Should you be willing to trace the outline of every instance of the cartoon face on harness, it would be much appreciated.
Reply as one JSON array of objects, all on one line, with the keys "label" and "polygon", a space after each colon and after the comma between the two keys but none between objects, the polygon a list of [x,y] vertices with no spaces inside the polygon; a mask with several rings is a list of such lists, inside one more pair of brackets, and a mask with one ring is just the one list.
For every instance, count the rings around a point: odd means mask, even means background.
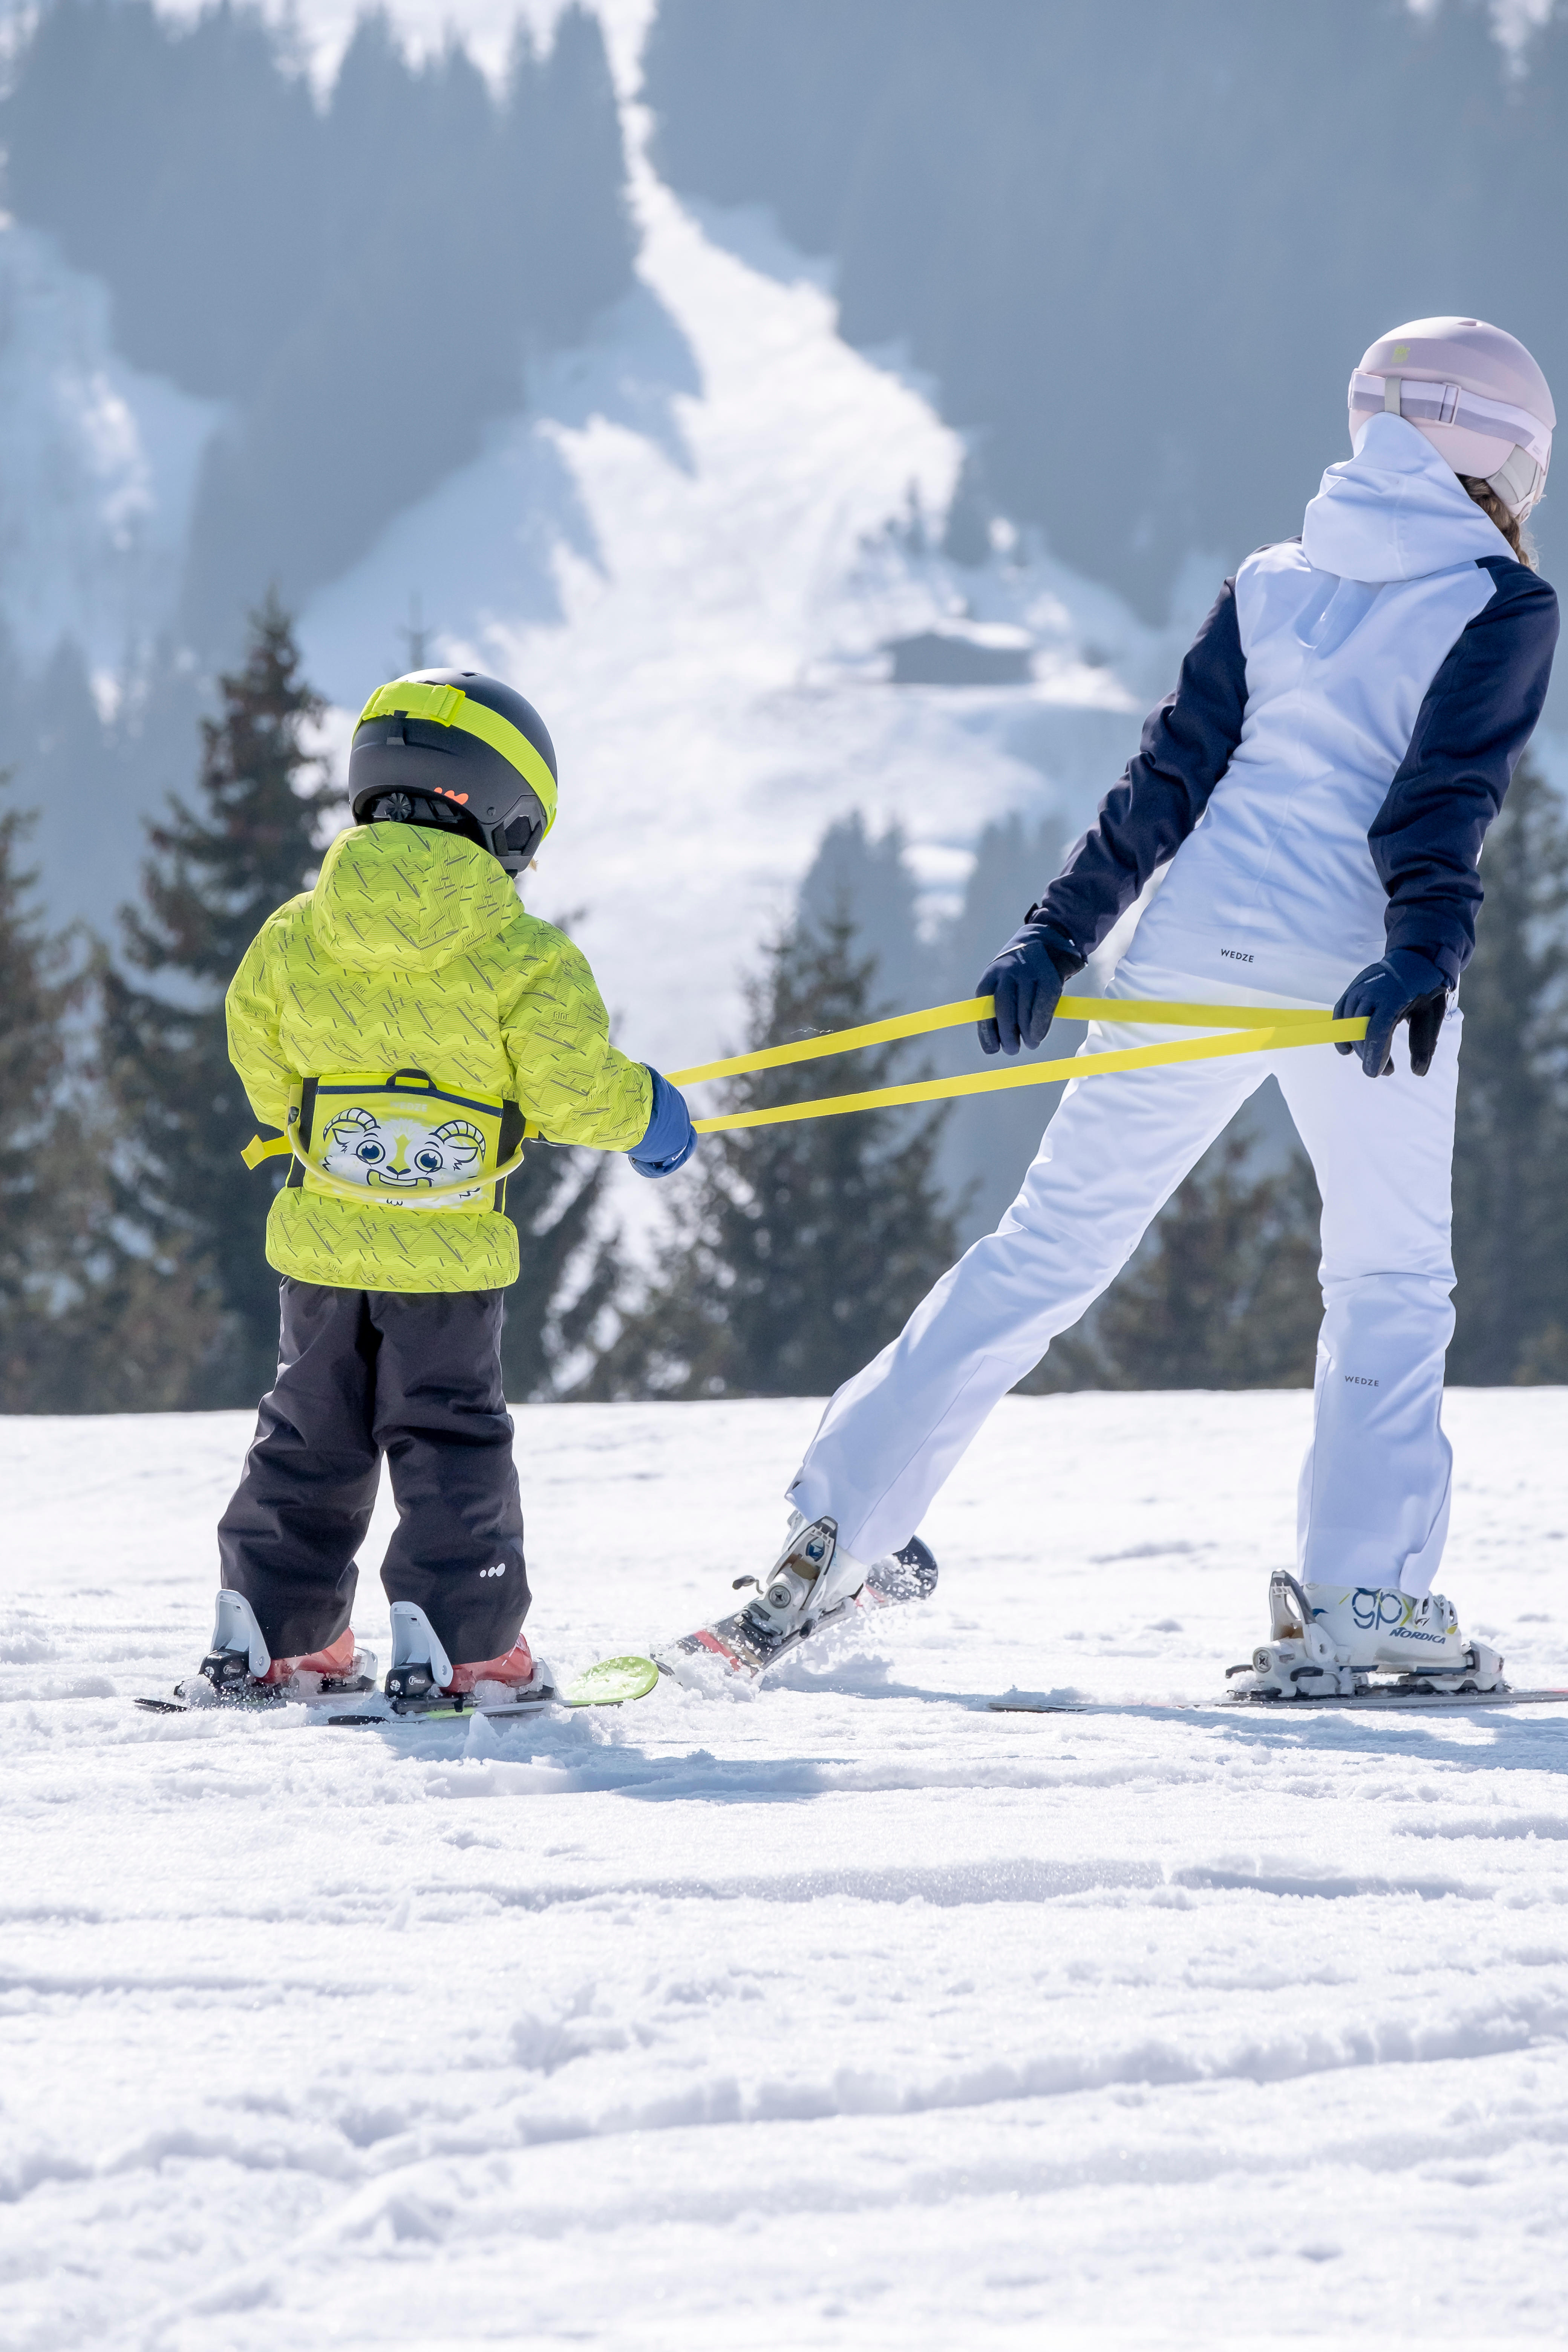
[{"label": "cartoon face on harness", "polygon": [[405,1192],[452,1183],[483,1165],[487,1141],[478,1127],[462,1118],[448,1119],[434,1129],[401,1113],[394,1120],[382,1120],[363,1106],[352,1106],[335,1113],[321,1134],[321,1165],[331,1175],[375,1189]]}]

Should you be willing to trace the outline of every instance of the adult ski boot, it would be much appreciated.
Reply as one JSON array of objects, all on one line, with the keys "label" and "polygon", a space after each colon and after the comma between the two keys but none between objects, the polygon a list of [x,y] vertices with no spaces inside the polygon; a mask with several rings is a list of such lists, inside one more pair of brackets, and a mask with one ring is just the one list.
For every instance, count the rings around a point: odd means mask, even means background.
[{"label": "adult ski boot", "polygon": [[1504,1690],[1502,1657],[1484,1644],[1465,1640],[1450,1601],[1437,1593],[1417,1599],[1397,1590],[1305,1584],[1281,1570],[1269,1579],[1270,1640],[1255,1650],[1250,1663],[1229,1669],[1230,1678],[1245,1676],[1236,1695],[1262,1698],[1348,1697],[1378,1692],[1398,1695],[1458,1695]]},{"label": "adult ski boot", "polygon": [[701,1680],[711,1664],[753,1681],[815,1634],[846,1619],[853,1611],[922,1600],[934,1591],[938,1575],[936,1559],[917,1538],[899,1551],[867,1565],[839,1546],[837,1522],[827,1516],[809,1522],[796,1511],[779,1556],[765,1578],[745,1575],[733,1580],[733,1590],[754,1589],[756,1597],[740,1610],[653,1653],[660,1670],[679,1679]]},{"label": "adult ski boot", "polygon": [[510,1652],[484,1661],[452,1663],[424,1611],[416,1603],[392,1603],[393,1659],[384,1681],[385,1696],[395,1713],[464,1712],[479,1706],[487,1712],[503,1712],[554,1696],[550,1669],[535,1660],[521,1634]]},{"label": "adult ski boot", "polygon": [[377,1664],[374,1654],[358,1651],[351,1627],[326,1648],[297,1656],[272,1659],[249,1601],[238,1592],[224,1590],[217,1594],[213,1641],[196,1676],[176,1687],[176,1696],[191,1704],[279,1704],[287,1699],[321,1700],[374,1689]]}]

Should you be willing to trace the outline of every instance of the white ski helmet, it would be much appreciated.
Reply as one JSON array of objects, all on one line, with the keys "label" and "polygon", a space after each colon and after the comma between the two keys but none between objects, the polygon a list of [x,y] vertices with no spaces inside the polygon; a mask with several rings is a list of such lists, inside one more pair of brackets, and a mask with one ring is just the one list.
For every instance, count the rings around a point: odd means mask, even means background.
[{"label": "white ski helmet", "polygon": [[1516,519],[1522,520],[1543,494],[1556,415],[1545,377],[1527,349],[1508,332],[1474,318],[1437,317],[1413,321],[1382,335],[1365,352],[1348,387],[1352,441],[1373,413],[1400,414],[1430,441],[1456,474],[1482,478]]}]

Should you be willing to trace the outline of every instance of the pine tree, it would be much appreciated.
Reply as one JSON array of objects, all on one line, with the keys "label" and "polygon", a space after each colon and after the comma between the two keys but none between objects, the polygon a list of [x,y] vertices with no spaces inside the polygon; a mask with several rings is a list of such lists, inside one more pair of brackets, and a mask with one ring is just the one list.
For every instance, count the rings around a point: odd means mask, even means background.
[{"label": "pine tree", "polygon": [[1459,992],[1465,1024],[1460,1071],[1454,1192],[1458,1328],[1448,1360],[1451,1381],[1491,1384],[1568,1378],[1568,1225],[1561,1174],[1568,1132],[1568,835],[1561,801],[1528,759],[1518,768],[1500,816],[1489,833],[1480,870],[1485,891],[1474,954]]},{"label": "pine tree", "polygon": [[89,1053],[89,1009],[98,964],[79,934],[48,935],[37,917],[30,876],[18,866],[18,848],[31,816],[11,809],[0,815],[0,993],[7,1011],[0,1034],[0,1097],[7,1114],[0,1149],[0,1412],[146,1411],[175,1402],[184,1384],[186,1354],[208,1329],[186,1269],[177,1256],[141,1255],[115,1244],[110,1169],[116,1138],[96,1092]]},{"label": "pine tree", "polygon": [[[1031,822],[1016,814],[982,829],[962,903],[931,930],[920,924],[917,886],[901,828],[893,824],[878,839],[856,812],[826,828],[795,902],[800,918],[819,920],[838,907],[854,921],[859,948],[875,958],[874,992],[897,1012],[972,996],[989,960],[1023,920],[1027,906],[1060,865],[1064,838],[1054,816]],[[963,1244],[992,1230],[1016,1194],[1065,1088],[1059,1084],[968,1097],[944,1125],[937,1169]],[[919,1051],[930,1075],[947,1076],[995,1069],[980,1048],[973,1024],[924,1039]],[[1083,1041],[1084,1024],[1060,1020],[1053,1025],[1048,1051],[1052,1059],[1069,1057]]]},{"label": "pine tree", "polygon": [[[938,1190],[934,1165],[942,1117],[903,1109],[731,1130],[700,1144],[697,1174],[645,1299],[596,1364],[580,1393],[593,1397],[825,1394],[883,1347],[955,1254],[954,1232]],[[852,953],[853,927],[841,913],[817,924],[801,921],[772,948],[765,969],[748,989],[749,1050],[872,1020],[871,962]],[[873,1088],[894,1081],[893,1049],[885,1048],[742,1077],[729,1085],[725,1108],[739,1110]]]},{"label": "pine tree", "polygon": [[303,738],[324,707],[302,679],[289,617],[272,598],[254,618],[244,668],[217,679],[222,716],[205,720],[197,807],[171,795],[168,819],[149,828],[154,855],[144,868],[142,907],[123,911],[126,952],[132,966],[164,983],[162,989],[137,989],[113,971],[105,975],[104,1031],[107,1072],[127,1135],[127,1166],[118,1183],[118,1208],[150,1249],[177,1251],[202,1269],[205,1297],[221,1321],[216,1347],[191,1363],[188,1401],[207,1405],[248,1403],[270,1383],[277,1358],[277,1277],[265,1263],[264,1226],[278,1172],[247,1174],[238,1156],[255,1123],[227,1053],[223,996],[247,947],[268,914],[301,889],[317,860],[316,834],[331,793]]},{"label": "pine tree", "polygon": [[942,985],[941,957],[920,935],[918,889],[902,826],[892,823],[879,838],[869,831],[860,812],[855,811],[827,826],[795,899],[797,920],[819,927],[842,916],[853,924],[857,950],[873,961],[872,992],[894,1011],[910,1011],[935,1000]]},{"label": "pine tree", "polygon": [[82,1120],[71,1098],[70,1017],[80,1003],[85,978],[68,940],[46,933],[33,898],[35,877],[19,866],[19,848],[32,818],[9,807],[0,816],[0,994],[6,1010],[0,1034],[0,1099],[5,1105],[4,1132],[0,1134],[0,1410],[10,1412],[58,1408],[56,1336],[62,1286],[68,1283],[84,1226]]},{"label": "pine tree", "polygon": [[631,290],[637,241],[626,201],[626,167],[619,113],[601,23],[596,14],[572,0],[556,19],[550,53],[539,58],[520,19],[513,48],[491,205],[510,234],[499,266],[518,268],[518,304],[509,314],[521,323],[528,349],[535,352],[570,343],[584,336],[595,312]]}]

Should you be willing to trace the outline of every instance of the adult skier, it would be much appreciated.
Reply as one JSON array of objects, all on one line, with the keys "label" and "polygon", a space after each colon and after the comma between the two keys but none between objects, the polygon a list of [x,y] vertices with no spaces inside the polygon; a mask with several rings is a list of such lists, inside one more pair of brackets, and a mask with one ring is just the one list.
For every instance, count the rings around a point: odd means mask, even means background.
[{"label": "adult skier", "polygon": [[[788,1493],[796,1517],[757,1599],[705,1641],[754,1672],[857,1593],[870,1562],[905,1542],[994,1405],[1107,1287],[1182,1179],[1270,1070],[1287,1100],[1322,1192],[1322,1298],[1312,1435],[1299,1483],[1299,1578],[1307,1608],[1277,1609],[1269,1662],[1282,1692],[1350,1690],[1355,1671],[1486,1668],[1493,1654],[1468,1652],[1449,1601],[1431,1591],[1448,1526],[1451,1454],[1440,1421],[1445,1351],[1451,1334],[1450,1175],[1460,1029],[1455,992],[1474,944],[1481,844],[1542,708],[1558,628],[1557,604],[1521,533],[1545,484],[1555,414],[1543,373],[1515,338],[1475,319],[1429,318],[1396,329],[1371,345],[1349,383],[1352,457],[1328,467],[1297,538],[1259,548],[1226,583],[1123,776],[1048,887],[976,983],[995,1003],[979,1035],[987,1053],[1040,1046],[1064,987],[1169,860],[1109,990],[1126,998],[1323,1005],[1368,1023],[1364,1045],[1202,1063],[1069,1085],[1013,1207],[931,1290],[896,1340],[834,1395]],[[1091,1032],[1085,1052],[1152,1042],[1131,1023]]]},{"label": "adult skier", "polygon": [[289,1175],[268,1213],[268,1258],[282,1277],[279,1361],[237,1489],[218,1527],[222,1584],[212,1651],[201,1671],[226,1696],[247,1696],[310,1674],[326,1688],[362,1687],[349,1616],[384,1455],[400,1517],[382,1569],[395,1626],[388,1693],[407,1699],[531,1682],[535,1665],[521,1630],[529,1604],[521,1507],[499,1357],[504,1291],[519,1274],[518,1239],[494,1171],[514,1163],[525,1124],[554,1141],[627,1152],[639,1173],[660,1178],[684,1164],[696,1141],[683,1097],[658,1074],[616,1051],[588,962],[565,936],[523,910],[517,889],[557,811],[556,752],[538,711],[510,687],[468,670],[425,669],[379,688],[365,706],[353,740],[347,781],[354,824],[330,845],[314,887],[272,914],[247,951],[227,994],[230,1054],[257,1116],[290,1152]]}]

